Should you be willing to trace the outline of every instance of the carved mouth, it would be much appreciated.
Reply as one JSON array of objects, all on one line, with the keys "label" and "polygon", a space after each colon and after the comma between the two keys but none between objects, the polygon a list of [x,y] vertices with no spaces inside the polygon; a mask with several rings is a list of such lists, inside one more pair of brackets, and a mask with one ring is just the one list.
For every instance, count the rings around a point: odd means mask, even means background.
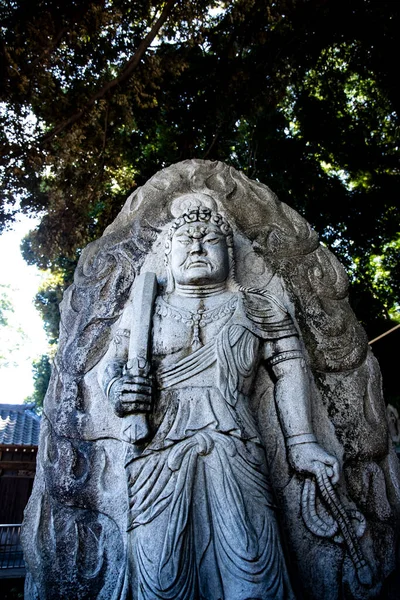
[{"label": "carved mouth", "polygon": [[189,268],[208,267],[209,265],[209,263],[205,261],[194,261],[189,264],[187,268]]}]

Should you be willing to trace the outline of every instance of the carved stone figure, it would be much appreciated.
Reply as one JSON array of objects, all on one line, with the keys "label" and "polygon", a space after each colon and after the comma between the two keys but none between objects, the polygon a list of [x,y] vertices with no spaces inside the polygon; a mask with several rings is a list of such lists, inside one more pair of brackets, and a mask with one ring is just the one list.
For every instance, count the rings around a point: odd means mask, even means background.
[{"label": "carved stone figure", "polygon": [[23,541],[29,573],[26,585],[26,598],[230,600],[310,598],[318,600],[389,598],[395,577],[400,509],[399,465],[390,443],[377,363],[347,302],[347,281],[343,270],[302,217],[276,199],[270,190],[220,162],[186,161],[160,171],[131,197],[103,237],[84,250],[74,280],[63,299],[60,345],[45,403],[38,473],[24,523]]}]

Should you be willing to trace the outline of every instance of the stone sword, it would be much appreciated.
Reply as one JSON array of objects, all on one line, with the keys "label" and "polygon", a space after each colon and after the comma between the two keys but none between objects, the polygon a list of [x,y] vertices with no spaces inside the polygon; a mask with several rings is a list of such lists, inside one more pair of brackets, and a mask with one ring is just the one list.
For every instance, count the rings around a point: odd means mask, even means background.
[{"label": "stone sword", "polygon": [[[130,296],[130,300],[132,312],[132,323],[129,344],[128,361],[123,373],[133,378],[141,377],[148,378],[150,373],[150,366],[149,350],[152,326],[153,306],[157,291],[157,279],[155,274],[151,272],[143,272],[136,278]],[[149,395],[141,392],[126,394],[134,399],[131,410],[127,409],[129,416],[124,418],[123,431],[123,437],[132,443],[137,444],[145,440],[150,432],[147,418],[149,399]],[[129,398],[125,401],[129,406]]]}]

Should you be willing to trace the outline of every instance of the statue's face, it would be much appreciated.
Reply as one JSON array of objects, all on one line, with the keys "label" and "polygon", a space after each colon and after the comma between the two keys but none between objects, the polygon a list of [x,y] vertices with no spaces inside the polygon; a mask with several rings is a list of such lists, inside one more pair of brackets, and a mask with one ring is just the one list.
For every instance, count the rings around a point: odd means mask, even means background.
[{"label": "statue's face", "polygon": [[181,285],[189,284],[198,285],[223,282],[227,279],[229,271],[229,256],[225,237],[216,224],[200,222],[187,223],[179,228],[172,237],[171,256],[171,269],[175,282]]}]

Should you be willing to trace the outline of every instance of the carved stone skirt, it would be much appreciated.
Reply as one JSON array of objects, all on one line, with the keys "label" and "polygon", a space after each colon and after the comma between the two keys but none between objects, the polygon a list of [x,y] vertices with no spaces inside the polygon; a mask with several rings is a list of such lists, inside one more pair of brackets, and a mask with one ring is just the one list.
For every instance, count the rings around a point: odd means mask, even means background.
[{"label": "carved stone skirt", "polygon": [[287,574],[267,476],[264,450],[261,446],[211,429],[205,429],[169,447],[134,460],[127,468],[129,473],[131,566],[131,591],[134,599],[147,600],[161,599],[170,600],[279,600],[293,598]]}]

